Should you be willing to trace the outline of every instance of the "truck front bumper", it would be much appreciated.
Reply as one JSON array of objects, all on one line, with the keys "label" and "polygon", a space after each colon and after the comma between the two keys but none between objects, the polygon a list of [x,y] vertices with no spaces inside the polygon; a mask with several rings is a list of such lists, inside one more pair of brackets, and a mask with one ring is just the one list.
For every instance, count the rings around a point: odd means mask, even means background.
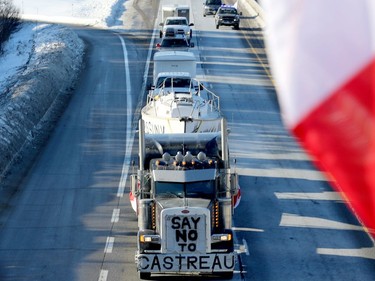
[{"label": "truck front bumper", "polygon": [[186,272],[212,273],[233,271],[235,264],[234,253],[219,253],[201,254],[193,253],[191,254],[136,254],[135,258],[137,266],[139,272],[159,273]]}]

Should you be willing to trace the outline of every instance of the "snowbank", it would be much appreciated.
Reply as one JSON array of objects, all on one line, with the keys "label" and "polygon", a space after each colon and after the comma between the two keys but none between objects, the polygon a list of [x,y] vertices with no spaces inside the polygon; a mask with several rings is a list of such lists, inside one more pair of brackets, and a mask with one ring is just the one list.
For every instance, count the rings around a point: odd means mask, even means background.
[{"label": "snowbank", "polygon": [[[12,165],[22,147],[31,142],[37,131],[43,128],[44,117],[53,109],[54,103],[60,95],[69,93],[78,77],[83,61],[84,45],[81,39],[74,32],[63,26],[42,24],[25,24],[21,29],[31,30],[32,38],[18,44],[18,51],[23,54],[18,56],[26,59],[16,74],[7,78],[8,84],[6,84],[5,91],[0,96],[0,183],[4,176],[8,166]],[[31,52],[28,48],[32,48]]]}]

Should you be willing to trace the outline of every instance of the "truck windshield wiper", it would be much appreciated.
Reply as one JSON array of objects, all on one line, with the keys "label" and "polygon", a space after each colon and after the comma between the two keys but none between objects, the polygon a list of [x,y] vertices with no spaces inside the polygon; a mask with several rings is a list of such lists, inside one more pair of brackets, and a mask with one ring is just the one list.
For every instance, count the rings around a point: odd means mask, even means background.
[{"label": "truck windshield wiper", "polygon": [[156,196],[160,197],[169,198],[182,198],[184,197],[180,194],[176,194],[171,192],[162,192],[164,193],[160,193]]}]

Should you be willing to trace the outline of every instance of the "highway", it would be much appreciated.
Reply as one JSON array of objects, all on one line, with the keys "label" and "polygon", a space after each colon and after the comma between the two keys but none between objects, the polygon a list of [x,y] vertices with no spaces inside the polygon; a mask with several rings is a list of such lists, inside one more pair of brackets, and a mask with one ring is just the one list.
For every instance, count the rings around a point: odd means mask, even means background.
[{"label": "highway", "polygon": [[[130,164],[137,156],[136,123],[139,117],[139,111],[144,102],[148,64],[151,30],[134,30],[118,32],[75,27],[76,32],[87,42],[86,66],[76,90],[59,122],[5,211],[1,214],[0,243],[0,280],[78,280],[91,281],[138,280],[134,259],[136,247],[137,221],[128,199]],[[242,200],[234,215],[234,225],[237,256],[234,280],[373,280],[375,275],[375,254],[374,243],[325,178],[314,166],[312,161],[283,125],[260,31],[251,15],[244,11],[242,27],[237,31],[228,26],[216,29],[212,16],[203,17],[201,2],[177,0],[172,3],[190,3],[194,25],[194,53],[199,60],[198,76],[221,100],[221,107],[230,128],[230,151],[240,178]],[[152,280],[217,280],[214,278],[193,276],[174,277],[156,276]],[[139,0],[137,8],[141,17],[145,18],[147,1]]]}]

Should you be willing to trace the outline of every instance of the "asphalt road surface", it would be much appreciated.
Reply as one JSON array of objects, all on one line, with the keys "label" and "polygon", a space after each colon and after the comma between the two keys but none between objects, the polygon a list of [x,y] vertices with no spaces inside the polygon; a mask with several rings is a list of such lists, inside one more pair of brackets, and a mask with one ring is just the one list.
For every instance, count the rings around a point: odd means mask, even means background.
[{"label": "asphalt road surface", "polygon": [[[131,32],[115,33],[111,31],[77,28],[77,32],[87,43],[86,67],[79,84],[68,106],[52,134],[7,208],[1,215],[0,242],[0,280],[127,280],[138,280],[134,260],[136,245],[137,222],[127,196],[131,161],[137,154],[135,132],[140,108],[144,102],[150,44],[152,30],[135,30]],[[194,53],[199,58],[198,77],[220,97],[222,110],[231,129],[230,140],[231,157],[236,159],[236,168],[240,176],[242,200],[234,215],[234,224],[237,259],[235,280],[373,280],[375,275],[375,261],[374,244],[323,175],[315,169],[313,163],[295,140],[285,129],[282,123],[276,95],[264,50],[261,31],[255,24],[255,18],[245,10],[240,31],[225,26],[216,31],[213,17],[203,17],[201,4],[194,1],[179,1],[191,3],[194,25]],[[176,277],[154,276],[153,280],[217,280],[209,277]],[[140,17],[146,14],[139,8]]]}]

